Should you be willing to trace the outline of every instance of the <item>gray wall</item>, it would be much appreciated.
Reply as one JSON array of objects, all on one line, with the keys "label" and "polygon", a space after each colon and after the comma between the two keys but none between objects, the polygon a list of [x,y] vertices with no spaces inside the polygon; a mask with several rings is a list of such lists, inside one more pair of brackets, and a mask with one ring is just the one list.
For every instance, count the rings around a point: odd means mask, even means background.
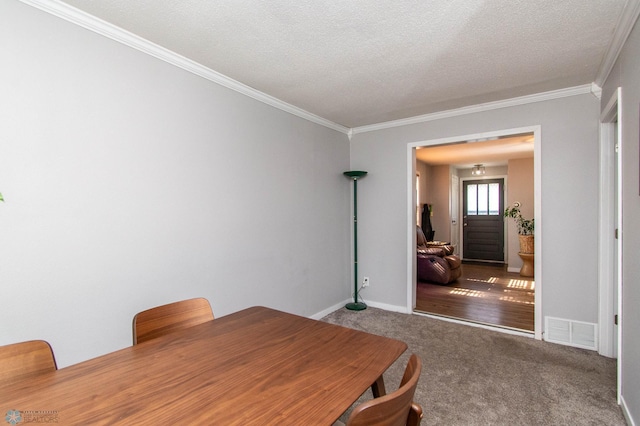
[{"label": "gray wall", "polygon": [[615,66],[603,87],[602,108],[604,108],[618,86],[622,88],[621,102],[622,112],[621,124],[622,128],[622,156],[623,230],[622,236],[623,252],[623,279],[621,323],[622,327],[622,351],[621,355],[622,381],[622,398],[634,423],[638,424],[640,420],[640,313],[638,307],[640,300],[640,264],[637,257],[640,252],[640,228],[639,165],[639,145],[640,63],[640,29],[637,22],[621,53]]},{"label": "gray wall", "polygon": [[7,201],[0,204],[0,345],[28,339],[46,339],[53,345],[60,367],[131,345],[131,319],[136,312],[152,306],[190,297],[203,296],[210,300],[218,317],[257,303],[310,317],[350,298],[350,183],[341,173],[349,168],[349,146],[347,136],[278,110],[14,0],[0,1],[0,190]]},{"label": "gray wall", "polygon": [[364,133],[356,133],[351,142],[351,167],[369,170],[366,186],[359,197],[362,220],[359,231],[362,254],[359,260],[359,272],[370,277],[372,283],[367,296],[373,301],[402,308],[406,308],[407,294],[408,237],[407,230],[407,145],[424,141],[537,125],[541,126],[541,169],[542,219],[542,239],[536,241],[544,252],[541,283],[543,315],[596,323],[598,319],[597,250],[584,250],[594,246],[597,229],[598,177],[598,136],[599,100],[589,93],[569,97]]}]

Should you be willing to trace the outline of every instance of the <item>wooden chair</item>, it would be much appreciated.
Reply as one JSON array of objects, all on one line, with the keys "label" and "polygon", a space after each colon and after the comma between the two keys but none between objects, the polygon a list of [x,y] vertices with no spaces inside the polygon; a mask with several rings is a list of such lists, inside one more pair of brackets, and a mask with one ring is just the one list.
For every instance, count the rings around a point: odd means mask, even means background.
[{"label": "wooden chair", "polygon": [[40,340],[33,340],[2,346],[0,348],[0,383],[11,383],[32,378],[41,374],[57,370],[56,361],[51,346],[46,341]]},{"label": "wooden chair", "polygon": [[[394,392],[366,402],[359,405],[354,408],[347,421],[347,426],[419,426],[423,415],[422,410],[419,404],[413,402],[413,399],[422,367],[420,358],[416,355],[412,354],[409,360],[398,390]],[[341,422],[336,422],[334,426],[341,425]]]},{"label": "wooden chair", "polygon": [[175,331],[197,325],[215,319],[209,302],[204,298],[195,298],[159,306],[149,309],[136,314],[133,320],[133,343],[134,345]]}]

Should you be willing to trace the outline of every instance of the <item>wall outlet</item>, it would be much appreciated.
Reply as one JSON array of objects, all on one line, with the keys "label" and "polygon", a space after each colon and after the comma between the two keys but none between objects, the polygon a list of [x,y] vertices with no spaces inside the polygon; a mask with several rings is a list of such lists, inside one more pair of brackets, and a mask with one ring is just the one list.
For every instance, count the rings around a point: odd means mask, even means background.
[{"label": "wall outlet", "polygon": [[369,277],[364,277],[363,282],[363,288],[366,287],[368,287],[370,284]]}]

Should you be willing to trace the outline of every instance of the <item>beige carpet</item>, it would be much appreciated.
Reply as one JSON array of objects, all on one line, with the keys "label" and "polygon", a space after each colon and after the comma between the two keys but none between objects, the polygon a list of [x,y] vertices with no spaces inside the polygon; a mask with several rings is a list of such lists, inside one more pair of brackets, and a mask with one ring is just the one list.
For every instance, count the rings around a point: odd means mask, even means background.
[{"label": "beige carpet", "polygon": [[[372,308],[357,313],[343,308],[325,317],[324,321],[399,339],[407,343],[409,349],[385,374],[385,382],[388,392],[396,390],[410,353],[416,353],[422,358],[423,368],[415,399],[424,409],[423,425],[626,425],[624,417],[616,401],[616,361],[599,355],[592,351],[569,347],[416,315],[400,314]],[[370,389],[361,397],[360,402],[372,398]],[[345,422],[348,413],[341,418]]]}]

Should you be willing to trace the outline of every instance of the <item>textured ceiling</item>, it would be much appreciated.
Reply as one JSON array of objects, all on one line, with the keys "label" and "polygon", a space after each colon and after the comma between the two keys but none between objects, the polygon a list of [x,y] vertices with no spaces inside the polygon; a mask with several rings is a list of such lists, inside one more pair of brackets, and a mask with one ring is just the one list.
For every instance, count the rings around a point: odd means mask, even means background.
[{"label": "textured ceiling", "polygon": [[262,0],[64,0],[68,4],[179,54],[243,84],[335,123],[352,128],[513,97],[593,83],[612,39],[626,0],[431,0],[414,1],[354,0],[349,1],[299,0],[266,1]]}]

